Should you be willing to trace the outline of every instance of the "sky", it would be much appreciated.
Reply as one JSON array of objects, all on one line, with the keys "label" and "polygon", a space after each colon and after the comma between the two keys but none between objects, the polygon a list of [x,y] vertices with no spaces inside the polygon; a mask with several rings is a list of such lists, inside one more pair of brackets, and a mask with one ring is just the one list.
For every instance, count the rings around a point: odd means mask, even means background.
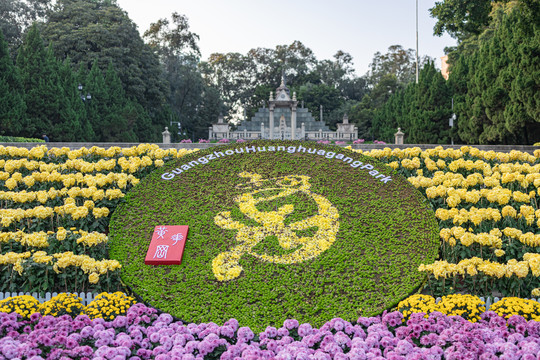
[{"label": "sky", "polygon": [[[262,47],[274,49],[278,45],[288,45],[297,40],[312,50],[318,60],[329,59],[339,50],[349,53],[353,58],[354,67],[358,76],[364,75],[368,70],[374,54],[378,51],[384,54],[391,45],[401,45],[405,48],[416,49],[416,0],[278,0],[272,1],[257,0],[117,0],[118,4],[137,25],[141,36],[150,24],[162,18],[169,18],[174,11],[187,16],[191,31],[200,36],[199,45],[203,61],[213,53],[238,52],[245,55],[252,48]],[[429,9],[435,5],[435,0],[418,0],[418,45],[420,57],[426,55],[435,59],[436,66],[440,68],[440,57],[444,55],[444,47],[456,45],[456,41],[447,35],[440,37],[433,35],[433,28],[436,21],[429,14]]]}]

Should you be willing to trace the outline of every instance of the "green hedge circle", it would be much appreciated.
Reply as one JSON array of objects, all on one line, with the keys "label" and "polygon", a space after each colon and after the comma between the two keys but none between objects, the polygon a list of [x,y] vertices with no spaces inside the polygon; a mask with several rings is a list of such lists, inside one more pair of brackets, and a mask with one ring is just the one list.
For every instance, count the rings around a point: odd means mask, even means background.
[{"label": "green hedge circle", "polygon": [[[170,162],[148,176],[129,192],[124,203],[114,212],[110,225],[110,255],[122,263],[122,279],[144,301],[185,321],[222,323],[232,317],[253,329],[263,329],[269,325],[281,325],[284,319],[293,318],[319,326],[335,316],[354,321],[360,316],[375,315],[396,304],[421,284],[423,276],[416,270],[421,263],[431,263],[438,254],[438,227],[434,214],[426,200],[416,189],[389,167],[373,159],[340,147],[307,142],[277,141],[257,141],[220,146],[195,152]],[[190,225],[182,265],[147,266],[144,260],[154,229],[157,225]]]}]

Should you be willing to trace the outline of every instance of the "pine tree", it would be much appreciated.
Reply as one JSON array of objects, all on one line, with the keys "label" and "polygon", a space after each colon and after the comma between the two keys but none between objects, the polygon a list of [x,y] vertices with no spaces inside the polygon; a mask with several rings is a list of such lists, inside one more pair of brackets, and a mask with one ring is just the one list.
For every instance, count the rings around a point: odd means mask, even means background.
[{"label": "pine tree", "polygon": [[22,130],[27,126],[26,121],[26,106],[24,102],[24,95],[23,88],[18,68],[14,65],[10,56],[7,43],[1,30],[0,31],[0,135],[6,135],[17,136],[22,135]]},{"label": "pine tree", "polygon": [[[402,116],[409,119],[410,128],[403,122],[403,127],[408,130],[409,135],[408,142],[417,144],[426,143],[433,143],[448,144],[450,141],[450,128],[448,122],[451,115],[451,91],[441,73],[437,70],[432,62],[428,62],[422,69],[419,75],[419,84],[411,83],[405,92],[406,98],[403,104],[402,108],[409,106],[408,110],[402,111]],[[406,97],[409,92],[411,101]]]},{"label": "pine tree", "polygon": [[456,141],[456,142],[475,143],[478,142],[470,142],[467,136],[469,133],[461,129],[467,126],[467,120],[464,116],[465,112],[464,108],[467,95],[469,76],[469,63],[466,57],[460,55],[451,65],[452,73],[448,80],[448,84],[453,95],[454,105],[454,114],[456,114],[456,119],[451,133]]},{"label": "pine tree", "polygon": [[466,53],[458,54],[451,67],[450,83],[454,91],[455,108],[458,121],[458,132],[461,139],[470,144],[487,144],[492,143],[515,144],[530,144],[540,140],[540,63],[538,55],[540,51],[540,32],[537,11],[534,11],[534,2],[512,2],[504,6],[500,6],[493,12],[490,26],[473,42],[475,46],[471,46]]},{"label": "pine tree", "polygon": [[129,129],[124,135],[124,141],[129,142],[133,142],[138,141],[142,142],[157,141],[157,136],[161,135],[155,131],[150,117],[140,104],[130,99],[122,109],[122,117],[126,122]]},{"label": "pine tree", "polygon": [[125,96],[121,81],[116,72],[112,63],[110,61],[105,74],[105,80],[107,96],[106,97],[108,113],[104,115],[107,128],[105,130],[106,136],[104,141],[125,141],[123,142],[137,141],[137,136],[135,135],[137,127],[137,123],[129,123],[128,119],[124,116],[124,109],[127,105],[128,102]]},{"label": "pine tree", "polygon": [[[98,66],[96,61],[87,75],[85,81],[82,82],[83,86],[83,93],[81,98],[85,103],[86,117],[91,126],[94,131],[95,136],[94,140],[98,142],[104,142],[108,135],[106,134],[107,128],[107,120],[105,116],[108,112],[108,95],[104,78],[102,73]],[[90,94],[90,99],[86,98],[85,94]]]},{"label": "pine tree", "polygon": [[532,144],[540,141],[540,56],[540,28],[538,20],[538,9],[532,13],[532,17],[527,14],[527,8],[522,8],[503,22],[502,30],[511,35],[505,37],[511,66],[508,67],[508,77],[511,81],[508,94],[509,101],[504,110],[505,125],[509,132],[518,138],[518,143]]},{"label": "pine tree", "polygon": [[371,98],[369,94],[365,94],[359,103],[353,106],[348,116],[351,123],[355,123],[358,129],[358,133],[359,139],[372,139],[372,135],[371,130],[372,126],[372,122],[374,111]]},{"label": "pine tree", "polygon": [[74,73],[75,81],[77,85],[77,93],[79,101],[82,106],[81,113],[82,118],[81,119],[82,135],[81,133],[80,141],[96,141],[96,135],[93,128],[89,118],[87,104],[86,100],[91,100],[91,94],[89,99],[86,98],[89,94],[83,85],[86,83],[87,73],[85,66],[81,64],[77,73]]},{"label": "pine tree", "polygon": [[397,92],[390,96],[383,106],[376,110],[373,120],[372,130],[374,139],[388,142],[392,142],[395,133],[400,125],[401,127],[401,109],[403,102],[404,90],[398,90]]},{"label": "pine tree", "polygon": [[451,113],[451,89],[433,63],[428,61],[421,70],[418,83],[409,83],[406,88],[398,91],[390,96],[388,100],[381,108],[376,111],[372,128],[375,138],[387,141],[392,141],[395,133],[399,127],[406,133],[405,141],[410,144],[433,143],[450,143],[450,129],[448,123]]},{"label": "pine tree", "polygon": [[27,118],[31,124],[22,131],[25,136],[41,137],[42,134],[47,134],[52,141],[75,141],[75,135],[81,131],[78,115],[72,108],[72,99],[68,98],[69,89],[64,89],[61,76],[61,65],[55,57],[50,47],[46,50],[36,24],[33,24],[29,31],[17,58],[17,64],[21,70],[22,80],[25,92],[25,100],[27,107]]},{"label": "pine tree", "polygon": [[452,70],[450,77],[453,82],[462,82],[466,84],[464,87],[460,88],[460,92],[455,93],[454,101],[458,124],[458,134],[463,141],[468,144],[480,144],[479,140],[484,130],[484,126],[489,120],[487,117],[481,98],[483,88],[478,78],[478,73],[479,69],[478,65],[480,61],[478,52],[467,56],[460,56],[458,63],[464,72],[460,72]]},{"label": "pine tree", "polygon": [[48,86],[50,81],[45,74],[51,73],[47,68],[46,53],[45,48],[36,24],[33,24],[30,28],[19,51],[17,59],[17,65],[21,72],[21,77],[25,93],[25,101],[27,108],[27,117],[30,124],[24,129],[22,129],[21,134],[28,137],[41,137],[42,133],[46,133],[52,128],[52,123],[49,117],[51,110],[54,106],[55,99],[54,92],[58,92],[58,89],[52,89]]},{"label": "pine tree", "polygon": [[140,124],[140,119],[148,119],[149,123],[151,122],[141,105],[134,110],[134,105],[126,99],[124,91],[120,80],[111,62],[104,76],[99,67],[96,60],[86,78],[84,88],[84,92],[91,95],[91,99],[86,99],[85,102],[87,118],[93,129],[95,134],[95,140],[101,142],[134,142],[139,141],[137,133],[141,127],[144,132],[148,128],[144,123]]},{"label": "pine tree", "polygon": [[63,105],[60,109],[60,122],[57,126],[59,132],[58,141],[88,141],[92,139],[87,133],[83,132],[83,124],[85,120],[85,110],[79,95],[76,78],[72,71],[69,62],[69,58],[63,63],[58,63],[57,61],[59,78],[63,92]]},{"label": "pine tree", "polygon": [[482,44],[478,52],[478,56],[477,70],[474,75],[476,88],[476,101],[478,113],[482,112],[484,116],[483,126],[483,130],[478,139],[480,144],[497,143],[514,143],[518,140],[505,128],[504,109],[508,103],[509,99],[508,93],[511,82],[511,78],[508,69],[510,62],[508,55],[508,49],[504,46],[502,37],[504,36],[499,29],[495,33],[493,37],[486,42]]}]

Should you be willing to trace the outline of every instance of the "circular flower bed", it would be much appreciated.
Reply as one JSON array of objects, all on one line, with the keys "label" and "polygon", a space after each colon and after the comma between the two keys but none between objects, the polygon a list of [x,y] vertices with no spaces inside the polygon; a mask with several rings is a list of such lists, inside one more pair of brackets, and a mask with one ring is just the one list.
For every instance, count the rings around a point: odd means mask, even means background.
[{"label": "circular flower bed", "polygon": [[[378,314],[397,303],[420,285],[423,276],[416,271],[420,263],[432,263],[438,251],[438,226],[431,208],[419,192],[393,170],[373,159],[343,148],[321,144],[280,141],[229,145],[193,153],[171,162],[148,176],[125,197],[126,201],[116,210],[110,224],[110,256],[121,262],[123,281],[147,303],[186,321],[203,322],[223,322],[234,317],[243,325],[259,330],[261,324],[276,325],[291,317],[318,326],[336,316],[347,319]],[[181,265],[148,266],[143,263],[155,227],[162,225],[190,225]]]}]

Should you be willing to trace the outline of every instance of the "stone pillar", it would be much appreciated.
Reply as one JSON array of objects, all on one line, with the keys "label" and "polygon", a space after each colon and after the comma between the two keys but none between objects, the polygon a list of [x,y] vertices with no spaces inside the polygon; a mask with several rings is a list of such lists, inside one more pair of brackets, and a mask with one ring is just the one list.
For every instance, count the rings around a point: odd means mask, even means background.
[{"label": "stone pillar", "polygon": [[[271,140],[274,139],[274,109],[275,105],[273,104],[269,104],[269,109],[270,113],[269,118],[269,137]],[[262,126],[264,126],[263,123]]]},{"label": "stone pillar", "polygon": [[301,124],[301,135],[302,139],[305,139],[306,137],[305,128],[305,124],[303,121]]},{"label": "stone pillar", "polygon": [[[259,138],[264,139],[265,139],[264,134],[265,129],[264,124],[265,123],[261,122],[261,137]],[[272,131],[269,132],[272,133]]]},{"label": "stone pillar", "polygon": [[165,131],[163,132],[162,133],[163,140],[163,144],[170,144],[171,142],[171,138],[169,130],[168,132],[168,127],[165,127]]},{"label": "stone pillar", "polygon": [[244,141],[247,137],[247,129],[244,129]]},{"label": "stone pillar", "polygon": [[209,140],[212,139],[213,135],[213,130],[212,132],[213,128],[211,127],[209,127],[209,136],[208,138]]},{"label": "stone pillar", "polygon": [[291,110],[291,140],[296,140],[296,105],[292,105]]},{"label": "stone pillar", "polygon": [[404,143],[404,134],[401,130],[399,127],[397,133],[395,133],[395,144],[398,145],[403,145]]}]

